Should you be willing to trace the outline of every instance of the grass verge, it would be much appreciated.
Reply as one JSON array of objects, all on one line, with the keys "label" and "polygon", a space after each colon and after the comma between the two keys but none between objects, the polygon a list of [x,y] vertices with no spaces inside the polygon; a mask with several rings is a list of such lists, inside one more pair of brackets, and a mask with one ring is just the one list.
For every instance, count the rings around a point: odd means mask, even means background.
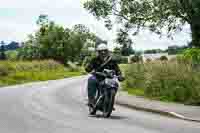
[{"label": "grass verge", "polygon": [[5,86],[19,84],[36,81],[42,81],[59,79],[77,76],[83,75],[83,72],[80,68],[76,68],[78,69],[72,71],[70,68],[65,68],[63,65],[51,60],[47,60],[43,61],[20,61],[16,62],[2,61],[0,63],[0,87]]},{"label": "grass verge", "polygon": [[143,96],[147,98],[157,100],[171,102],[175,102],[194,105],[200,105],[200,73],[199,69],[195,68],[191,65],[189,64],[185,64],[174,62],[151,62],[153,63],[136,64],[132,64],[125,66],[124,65],[120,68],[124,71],[126,77],[126,81],[124,81],[123,85],[123,89],[132,95],[136,95]]}]

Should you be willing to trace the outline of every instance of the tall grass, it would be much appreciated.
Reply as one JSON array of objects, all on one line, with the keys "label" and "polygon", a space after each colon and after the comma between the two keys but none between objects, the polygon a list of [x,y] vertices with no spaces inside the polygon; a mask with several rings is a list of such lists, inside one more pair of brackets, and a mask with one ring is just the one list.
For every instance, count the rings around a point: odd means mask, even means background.
[{"label": "tall grass", "polygon": [[174,62],[160,62],[159,61],[155,62],[142,64],[131,64],[125,72],[127,80],[125,82],[125,88],[133,92],[133,93],[138,91],[139,89],[141,93],[143,91],[145,96],[156,99],[170,101],[185,103],[192,104],[200,104],[200,73],[199,69],[194,69],[191,64],[187,64]]},{"label": "tall grass", "polygon": [[28,82],[33,81],[41,81],[57,79],[69,77],[73,76],[77,76],[82,74],[80,70],[80,69],[77,68],[75,71],[73,68],[73,72],[70,68],[63,67],[65,66],[61,64],[52,60],[45,60],[43,61],[17,61],[13,62],[9,61],[0,61],[0,86],[3,86],[15,84]]}]

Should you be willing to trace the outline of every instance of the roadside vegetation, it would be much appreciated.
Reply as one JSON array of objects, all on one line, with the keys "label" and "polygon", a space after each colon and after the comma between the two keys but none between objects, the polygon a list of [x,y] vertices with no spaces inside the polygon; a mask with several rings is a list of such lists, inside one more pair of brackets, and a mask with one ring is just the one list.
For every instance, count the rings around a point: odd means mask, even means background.
[{"label": "roadside vegetation", "polygon": [[143,63],[135,63],[127,65],[124,70],[125,75],[127,80],[123,84],[124,90],[128,91],[129,94],[144,96],[152,99],[165,101],[172,102],[178,102],[187,104],[191,104],[200,105],[200,53],[200,49],[186,49],[184,53],[178,56],[176,60],[162,61],[154,61]]},{"label": "roadside vegetation", "polygon": [[64,65],[52,60],[46,60],[42,61],[17,61],[13,62],[9,61],[0,61],[0,87],[10,85],[25,83],[35,81],[39,81],[52,80],[70,77],[74,76],[78,76],[83,74],[81,68],[76,66],[77,67],[72,66],[64,67]]},{"label": "roadside vegetation", "polygon": [[55,23],[54,21],[49,20],[47,15],[42,14],[38,18],[37,22],[38,28],[37,30],[27,37],[26,41],[21,43],[20,47],[11,50],[7,50],[7,45],[1,45],[0,52],[0,87],[3,86],[11,85],[29,82],[36,81],[40,81],[51,80],[69,77],[76,76],[84,74],[82,67],[81,67],[83,63],[86,56],[90,55],[90,50],[89,52],[88,47],[94,47],[94,42],[96,42],[96,37],[94,33],[90,32],[88,28],[84,25],[80,24],[75,25],[71,28],[64,27]]}]

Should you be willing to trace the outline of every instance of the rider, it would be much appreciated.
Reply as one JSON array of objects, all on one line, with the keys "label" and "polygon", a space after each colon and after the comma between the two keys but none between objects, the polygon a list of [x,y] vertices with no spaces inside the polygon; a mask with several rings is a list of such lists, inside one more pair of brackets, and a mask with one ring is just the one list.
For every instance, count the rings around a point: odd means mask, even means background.
[{"label": "rider", "polygon": [[[112,57],[110,54],[109,49],[108,51],[107,45],[102,43],[103,44],[99,44],[96,50],[97,50],[97,57],[94,57],[91,61],[86,67],[85,70],[88,72],[96,71],[101,72],[105,69],[114,70],[117,76],[119,76],[119,80],[123,80],[122,74],[117,63]],[[93,75],[89,77],[88,82],[88,104],[89,106],[93,106],[95,102],[95,100],[94,98],[96,93],[97,87],[100,79],[101,78],[97,76],[93,74]]]}]

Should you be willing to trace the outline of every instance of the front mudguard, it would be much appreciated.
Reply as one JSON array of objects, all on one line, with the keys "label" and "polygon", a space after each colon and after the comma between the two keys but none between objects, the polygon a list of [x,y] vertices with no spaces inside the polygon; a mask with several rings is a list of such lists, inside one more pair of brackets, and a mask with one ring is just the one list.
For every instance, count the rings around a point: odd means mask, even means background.
[{"label": "front mudguard", "polygon": [[102,109],[103,107],[103,111],[101,112],[103,112],[103,116],[106,118],[110,117],[111,113],[112,113],[115,101],[116,92],[115,89],[111,89],[109,92],[108,90],[106,95],[105,93],[105,97],[104,101]]}]

